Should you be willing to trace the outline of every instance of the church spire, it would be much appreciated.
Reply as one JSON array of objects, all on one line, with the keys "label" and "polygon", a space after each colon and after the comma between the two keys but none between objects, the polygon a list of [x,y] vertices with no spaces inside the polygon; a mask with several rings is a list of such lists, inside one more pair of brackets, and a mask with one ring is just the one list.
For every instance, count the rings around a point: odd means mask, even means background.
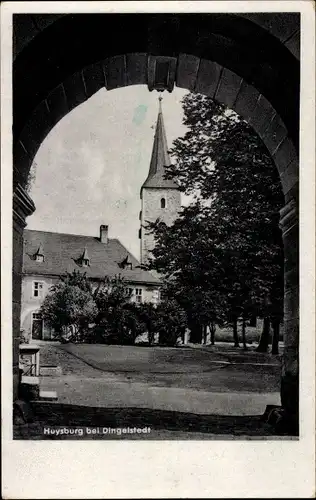
[{"label": "church spire", "polygon": [[157,119],[154,140],[148,176],[143,185],[142,188],[171,188],[178,189],[178,187],[174,181],[165,179],[164,176],[166,171],[165,167],[171,164],[168,152],[168,148],[165,129],[161,103],[163,98],[161,96],[158,98],[159,102],[158,118]]}]

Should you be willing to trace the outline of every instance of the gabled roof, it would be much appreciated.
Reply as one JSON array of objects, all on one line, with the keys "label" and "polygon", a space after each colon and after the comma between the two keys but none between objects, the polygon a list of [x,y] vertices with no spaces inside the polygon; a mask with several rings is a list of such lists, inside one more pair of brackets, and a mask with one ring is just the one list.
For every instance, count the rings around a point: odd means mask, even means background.
[{"label": "gabled roof", "polygon": [[[92,279],[102,279],[106,276],[113,277],[119,274],[129,282],[149,284],[161,284],[159,280],[149,272],[139,268],[140,264],[128,250],[116,239],[108,239],[108,243],[101,243],[99,239],[95,237],[31,230],[25,229],[24,234],[23,274],[32,275],[48,275],[59,276],[66,273],[81,269]],[[45,262],[38,262],[33,259],[34,254],[39,247],[41,241],[45,248]],[[79,263],[83,255],[83,247],[90,260],[89,267],[82,268]],[[132,269],[127,268],[123,269],[118,265],[128,256],[128,261],[132,263]]]},{"label": "gabled roof", "polygon": [[143,188],[167,188],[178,189],[177,184],[172,180],[168,180],[164,178],[166,171],[165,167],[171,164],[169,155],[165,129],[161,105],[161,98],[159,98],[159,109],[155,132],[154,140],[149,171],[147,178],[141,188],[141,193]]}]

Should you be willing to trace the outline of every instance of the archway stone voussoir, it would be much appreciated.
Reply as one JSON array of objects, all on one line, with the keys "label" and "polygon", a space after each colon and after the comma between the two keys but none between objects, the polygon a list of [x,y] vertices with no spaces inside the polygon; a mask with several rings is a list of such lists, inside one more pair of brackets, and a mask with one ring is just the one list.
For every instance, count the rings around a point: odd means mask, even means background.
[{"label": "archway stone voussoir", "polygon": [[29,171],[32,161],[25,147],[20,140],[14,145],[13,152],[13,181],[14,185],[19,184],[23,186],[26,184],[28,176]]},{"label": "archway stone voussoir", "polygon": [[223,68],[217,90],[215,95],[215,99],[224,104],[229,108],[233,108],[234,104],[236,100],[242,84],[243,79],[235,73],[226,68]]},{"label": "archway stone voussoir", "polygon": [[256,106],[253,112],[251,117],[249,117],[249,122],[253,127],[261,138],[263,138],[266,131],[270,125],[276,113],[275,109],[272,106],[268,100],[261,94],[258,99]]},{"label": "archway stone voussoir", "polygon": [[70,111],[79,105],[87,100],[87,95],[84,82],[83,76],[81,71],[76,73],[75,73],[65,80],[63,84],[66,96],[68,107]]},{"label": "archway stone voussoir", "polygon": [[109,90],[126,86],[127,82],[126,67],[126,55],[119,55],[103,60],[103,66],[105,75],[106,83],[106,88]]},{"label": "archway stone voussoir", "polygon": [[223,67],[215,62],[203,59],[201,59],[199,67],[196,81],[195,92],[204,94],[212,98],[213,98],[217,89]]},{"label": "archway stone voussoir", "polygon": [[54,125],[55,124],[66,115],[69,111],[65,90],[63,84],[59,84],[47,97],[47,102],[50,112],[51,119]]},{"label": "archway stone voussoir", "polygon": [[273,118],[268,127],[265,131],[262,137],[267,148],[272,155],[285,138],[288,133],[287,129],[284,123],[278,114],[276,113]]},{"label": "archway stone voussoir", "polygon": [[285,170],[280,176],[284,194],[285,196],[298,184],[299,178],[299,165],[296,159],[295,159],[290,162],[290,163]]},{"label": "archway stone voussoir", "polygon": [[30,158],[33,159],[39,147],[46,136],[52,128],[54,124],[51,117],[47,102],[45,99],[37,107],[33,112],[30,120],[23,129],[19,139],[22,143],[27,151]]},{"label": "archway stone voussoir", "polygon": [[197,76],[199,68],[200,62],[200,58],[189,54],[183,54],[181,53],[178,58],[178,61],[176,77],[176,86],[187,89],[194,92],[196,85]]},{"label": "archway stone voussoir", "polygon": [[258,90],[244,80],[241,83],[240,89],[235,102],[233,109],[242,117],[247,120],[251,119],[253,113],[256,107],[260,94]]},{"label": "archway stone voussoir", "polygon": [[285,46],[292,54],[295,58],[299,60],[300,58],[300,31],[298,30],[286,41]]},{"label": "archway stone voussoir", "polygon": [[105,76],[103,70],[102,64],[103,63],[99,62],[86,67],[85,67],[82,72],[87,98],[89,98],[102,88],[105,87]]},{"label": "archway stone voussoir", "polygon": [[[278,169],[280,176],[283,173],[291,162],[295,161],[297,166],[297,172],[299,163],[295,147],[291,139],[287,136],[279,145],[272,156]],[[298,178],[298,171],[297,176]]]},{"label": "archway stone voussoir", "polygon": [[146,53],[131,53],[126,55],[126,85],[134,85],[147,84],[148,64],[148,57]]}]

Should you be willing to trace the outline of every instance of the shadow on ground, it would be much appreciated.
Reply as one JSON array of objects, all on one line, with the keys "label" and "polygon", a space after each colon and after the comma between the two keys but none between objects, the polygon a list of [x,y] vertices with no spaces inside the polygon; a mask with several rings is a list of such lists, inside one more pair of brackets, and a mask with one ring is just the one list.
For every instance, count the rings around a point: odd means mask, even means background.
[{"label": "shadow on ground", "polygon": [[[272,427],[259,416],[230,416],[208,415],[139,408],[110,408],[90,407],[57,403],[37,403],[32,405],[33,417],[33,424],[14,425],[14,439],[114,439],[120,437],[132,439],[136,438],[145,439],[216,439],[216,435],[229,439],[235,436],[243,436],[247,439],[254,439],[266,436],[273,439],[276,435]],[[151,427],[150,436],[143,434],[118,436],[114,434],[104,434],[103,428],[140,428]],[[47,435],[44,431],[44,427],[64,427],[84,429],[83,435]],[[99,435],[92,435],[86,432],[86,428],[99,428]]]}]

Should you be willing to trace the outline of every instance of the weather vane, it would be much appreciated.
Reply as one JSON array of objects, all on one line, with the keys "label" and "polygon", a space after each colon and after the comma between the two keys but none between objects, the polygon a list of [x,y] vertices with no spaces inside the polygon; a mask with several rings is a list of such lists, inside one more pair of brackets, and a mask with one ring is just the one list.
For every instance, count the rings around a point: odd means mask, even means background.
[{"label": "weather vane", "polygon": [[[164,98],[160,95],[158,98],[159,102],[159,112],[163,111],[162,110],[161,106],[161,102],[163,99]],[[149,128],[154,129],[155,127],[155,125],[153,125]]]},{"label": "weather vane", "polygon": [[159,103],[159,112],[163,111],[162,110],[161,102],[163,98],[161,95],[158,97]]}]

